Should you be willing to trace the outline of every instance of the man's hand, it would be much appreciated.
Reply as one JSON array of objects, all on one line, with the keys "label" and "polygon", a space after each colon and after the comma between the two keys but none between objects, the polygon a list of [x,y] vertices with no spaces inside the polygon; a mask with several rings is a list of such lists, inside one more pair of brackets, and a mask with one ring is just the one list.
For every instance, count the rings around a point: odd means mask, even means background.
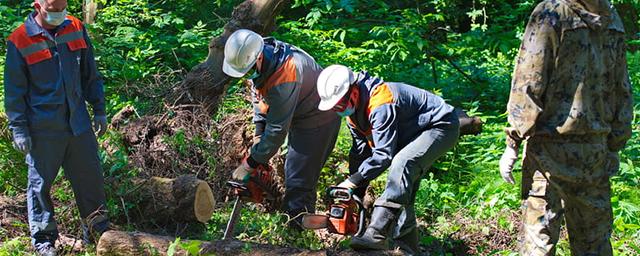
[{"label": "man's hand", "polygon": [[340,187],[351,189],[355,189],[357,186],[357,185],[353,183],[348,179],[345,180],[337,186]]},{"label": "man's hand", "polygon": [[242,163],[233,171],[232,175],[232,179],[242,181],[245,183],[248,182],[250,176],[255,170],[256,169],[250,167],[246,161],[246,159],[242,161]]},{"label": "man's hand", "polygon": [[14,134],[14,139],[13,144],[14,148],[21,152],[25,154],[29,153],[32,147],[32,145],[31,136],[17,135]]},{"label": "man's hand", "polygon": [[254,136],[252,141],[253,145],[255,145],[259,143],[261,139],[262,136]]},{"label": "man's hand", "polygon": [[502,177],[506,182],[511,184],[515,184],[515,182],[512,173],[513,168],[515,163],[518,159],[518,153],[517,149],[507,146],[500,160],[499,165],[500,173]]},{"label": "man's hand", "polygon": [[100,116],[94,116],[93,123],[93,128],[96,133],[97,131],[97,136],[100,137],[104,135],[107,129],[107,117],[103,115],[98,115]]}]

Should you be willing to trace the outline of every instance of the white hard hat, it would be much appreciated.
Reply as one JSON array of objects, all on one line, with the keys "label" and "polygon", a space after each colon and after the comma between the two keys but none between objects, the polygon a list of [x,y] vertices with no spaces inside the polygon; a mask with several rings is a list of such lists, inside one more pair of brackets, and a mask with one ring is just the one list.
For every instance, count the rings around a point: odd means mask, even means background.
[{"label": "white hard hat", "polygon": [[341,65],[331,65],[323,70],[320,74],[317,81],[317,88],[321,100],[318,109],[322,111],[326,111],[334,107],[339,100],[347,93],[351,84],[355,82],[355,77],[352,71],[348,67]]},{"label": "white hard hat", "polygon": [[223,72],[229,76],[238,78],[244,76],[254,65],[263,49],[264,42],[262,37],[258,34],[250,30],[244,29],[239,29],[230,35],[225,44],[224,53]]}]

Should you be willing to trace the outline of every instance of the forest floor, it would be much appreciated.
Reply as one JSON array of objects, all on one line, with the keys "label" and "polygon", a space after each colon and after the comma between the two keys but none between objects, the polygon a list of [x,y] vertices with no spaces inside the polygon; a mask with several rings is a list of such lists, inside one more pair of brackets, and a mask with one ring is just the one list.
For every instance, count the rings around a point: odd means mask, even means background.
[{"label": "forest floor", "polygon": [[[105,140],[102,145],[107,154],[116,154],[123,143],[128,150],[129,167],[138,169],[137,177],[161,176],[171,178],[184,173],[176,170],[188,170],[209,183],[218,203],[218,216],[215,223],[190,229],[152,225],[132,222],[130,214],[120,212],[111,218],[118,230],[146,232],[185,239],[206,239],[210,242],[208,250],[220,255],[256,254],[267,255],[371,255],[372,251],[359,253],[348,249],[347,238],[322,231],[309,232],[305,234],[317,242],[312,251],[298,243],[266,242],[262,239],[258,239],[248,232],[239,236],[240,240],[220,241],[220,230],[210,231],[216,228],[222,228],[229,215],[231,200],[228,187],[224,185],[232,167],[240,161],[246,149],[252,142],[249,111],[245,110],[225,116],[216,124],[198,121],[199,111],[175,109],[171,114],[135,118],[135,110],[126,108],[113,118],[112,127],[119,132],[121,141]],[[486,251],[512,250],[514,229],[503,229],[495,218],[480,220],[472,218],[462,211],[432,220],[419,219],[419,228],[422,238],[422,250],[424,254],[444,254],[461,255],[476,254]],[[59,178],[54,185],[53,192],[60,237],[57,243],[63,254],[91,253],[93,246],[83,247],[76,207],[68,182]],[[29,235],[25,195],[11,196],[0,196],[0,233],[2,237],[19,238],[26,242]],[[206,160],[202,145],[174,145],[168,138],[181,134],[190,142],[196,137],[211,133],[216,134],[215,139],[204,138],[216,146],[215,158],[219,168],[214,176],[200,168]],[[281,153],[271,163],[282,177],[284,159]],[[283,240],[295,239],[299,232],[283,230],[280,235],[290,237]],[[518,223],[517,212],[504,212],[510,222]],[[107,177],[107,188],[117,183],[118,177]],[[388,251],[378,255],[402,255],[397,251]],[[265,211],[264,207],[254,207],[245,211]],[[240,226],[251,226],[243,219]],[[181,159],[178,164],[172,159]],[[267,214],[278,214],[266,210]],[[434,232],[433,226],[440,226]],[[64,194],[68,198],[58,198]],[[119,191],[115,187],[110,191]]]}]

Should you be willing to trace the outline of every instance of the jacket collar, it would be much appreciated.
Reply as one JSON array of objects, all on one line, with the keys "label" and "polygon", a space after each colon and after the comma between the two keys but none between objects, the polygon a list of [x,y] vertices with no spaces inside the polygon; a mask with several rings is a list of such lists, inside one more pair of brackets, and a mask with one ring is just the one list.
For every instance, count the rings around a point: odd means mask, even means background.
[{"label": "jacket collar", "polygon": [[[35,17],[37,14],[34,10],[33,12],[29,14],[27,19],[25,22],[26,31],[28,36],[31,37],[41,34],[46,35],[48,35],[48,32],[36,22]],[[67,17],[63,23],[55,29],[59,30],[67,26],[71,21],[71,20]]]},{"label": "jacket collar", "polygon": [[263,54],[262,70],[259,72],[259,76],[255,79],[254,78],[254,83],[259,90],[274,73],[292,54],[292,50],[290,45],[286,43],[276,40],[272,37],[268,37],[264,39],[265,44],[262,52]]}]

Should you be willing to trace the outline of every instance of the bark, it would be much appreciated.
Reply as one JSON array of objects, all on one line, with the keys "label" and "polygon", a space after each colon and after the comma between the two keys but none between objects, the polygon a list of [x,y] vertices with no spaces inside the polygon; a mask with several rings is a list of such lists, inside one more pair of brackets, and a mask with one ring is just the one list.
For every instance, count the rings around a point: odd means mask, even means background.
[{"label": "bark", "polygon": [[184,81],[177,88],[174,94],[176,104],[201,104],[205,105],[212,115],[217,110],[217,106],[224,95],[228,87],[231,80],[222,70],[222,64],[224,57],[224,46],[228,37],[235,31],[242,28],[249,29],[264,36],[268,35],[275,30],[275,18],[281,11],[284,7],[289,5],[289,0],[246,0],[234,9],[231,20],[226,24],[224,32],[218,37],[212,39],[209,44],[209,52],[206,61],[196,66],[187,75]]},{"label": "bark", "polygon": [[[116,256],[120,255],[124,256],[133,255],[166,255],[170,244],[175,241],[175,238],[164,236],[159,236],[146,233],[136,232],[108,231],[102,235],[97,245],[96,249],[99,256]],[[179,250],[173,255],[188,255],[185,251],[180,248],[176,248]]]},{"label": "bark", "polygon": [[97,9],[97,3],[93,0],[84,0],[83,3],[82,7],[83,17],[83,22],[86,24],[93,24],[95,20]]},{"label": "bark", "polygon": [[215,201],[212,191],[208,184],[192,175],[184,175],[174,179],[155,177],[145,180],[137,180],[133,182],[137,188],[127,195],[128,201],[136,202],[135,207],[132,212],[137,212],[142,221],[149,221],[163,225],[174,223],[200,222],[205,223],[210,219],[214,211]]},{"label": "bark", "polygon": [[[276,256],[279,255],[317,256],[324,255],[340,255],[344,256],[355,255],[403,255],[401,252],[393,250],[387,251],[368,251],[360,253],[350,250],[343,250],[339,251],[331,250],[320,250],[316,251],[301,249],[251,243],[236,240],[214,241],[190,241],[186,240],[182,242],[188,244],[195,243],[199,244],[199,250],[198,255],[227,255],[231,256],[248,255]],[[136,232],[108,231],[100,238],[97,247],[97,256],[121,256],[138,255],[142,256],[151,255],[166,255],[170,244],[176,240],[173,237],[159,236],[146,233]],[[180,246],[176,246],[175,255],[190,255]]]}]

